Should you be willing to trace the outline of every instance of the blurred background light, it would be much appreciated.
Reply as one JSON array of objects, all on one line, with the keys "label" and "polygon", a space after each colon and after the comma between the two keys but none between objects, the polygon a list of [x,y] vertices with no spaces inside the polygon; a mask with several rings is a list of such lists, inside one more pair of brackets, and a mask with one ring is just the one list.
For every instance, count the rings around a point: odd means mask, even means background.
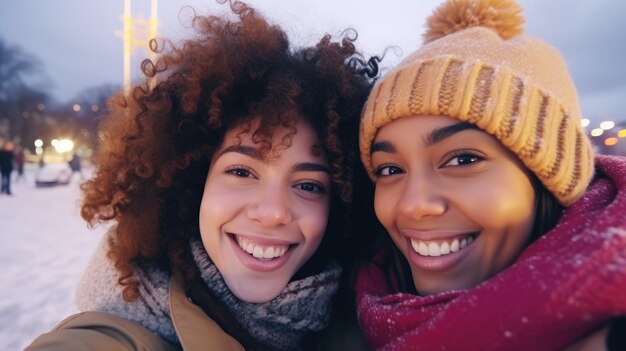
[{"label": "blurred background light", "polygon": [[612,121],[605,121],[600,124],[600,128],[604,130],[608,130],[612,129],[615,125],[616,124]]},{"label": "blurred background light", "polygon": [[53,138],[52,145],[58,153],[63,153],[68,152],[73,150],[74,146],[74,144],[72,140],[68,139],[58,139],[60,140],[54,139]]},{"label": "blurred background light", "polygon": [[581,120],[581,126],[584,128],[588,126],[589,126],[590,122],[590,120],[585,118]]},{"label": "blurred background light", "polygon": [[590,132],[591,136],[598,137],[596,136],[601,136],[604,132],[604,130],[600,128],[595,128]]}]

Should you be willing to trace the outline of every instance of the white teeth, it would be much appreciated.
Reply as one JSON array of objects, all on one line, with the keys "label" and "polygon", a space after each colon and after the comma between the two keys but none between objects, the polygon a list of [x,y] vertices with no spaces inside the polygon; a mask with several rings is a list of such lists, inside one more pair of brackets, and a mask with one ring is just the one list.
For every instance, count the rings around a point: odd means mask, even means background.
[{"label": "white teeth", "polygon": [[247,243],[246,246],[246,248],[244,249],[247,253],[252,254],[253,254],[254,250],[254,245],[253,245],[249,243]]},{"label": "white teeth", "polygon": [[254,249],[254,250],[252,255],[257,258],[263,258],[263,250],[260,246],[256,246]]},{"label": "white teeth", "polygon": [[419,244],[419,249],[418,251],[421,255],[428,256],[429,252],[428,247],[425,243],[420,241]]},{"label": "white teeth", "polygon": [[439,246],[437,243],[431,242],[428,246],[429,257],[430,256],[439,256],[441,255]]},{"label": "white teeth", "polygon": [[288,246],[269,246],[265,247],[254,243],[238,236],[236,239],[237,244],[241,247],[241,249],[254,257],[260,259],[272,259],[280,257],[284,255],[288,251]]},{"label": "white teeth", "polygon": [[459,240],[458,238],[451,241],[438,242],[432,241],[423,241],[415,239],[411,239],[411,245],[414,251],[418,253],[423,256],[427,256],[436,257],[450,254],[458,251],[464,248],[471,243],[474,239],[473,234]]},{"label": "white teeth", "polygon": [[272,247],[266,248],[263,254],[263,258],[269,259],[267,258],[273,258],[274,256],[274,248]]},{"label": "white teeth", "polygon": [[446,242],[444,242],[440,247],[440,251],[442,255],[446,255],[446,254],[450,253],[450,245]]},{"label": "white teeth", "polygon": [[459,240],[457,239],[454,239],[450,245],[450,251],[453,252],[457,252],[460,248],[459,244]]}]

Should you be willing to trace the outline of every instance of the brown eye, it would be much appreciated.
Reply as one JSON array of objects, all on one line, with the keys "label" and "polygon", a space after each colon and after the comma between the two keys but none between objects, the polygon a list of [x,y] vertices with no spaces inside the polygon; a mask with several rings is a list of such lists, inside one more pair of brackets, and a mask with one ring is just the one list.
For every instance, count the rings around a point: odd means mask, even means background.
[{"label": "brown eye", "polygon": [[248,171],[246,170],[240,169],[236,169],[238,170],[233,171],[233,174],[240,177],[248,177],[250,175]]},{"label": "brown eye", "polygon": [[318,184],[311,182],[307,182],[303,183],[300,183],[294,186],[296,188],[307,192],[316,193],[325,193],[325,190],[326,191],[324,187]]},{"label": "brown eye", "polygon": [[463,152],[464,153],[459,153],[455,155],[446,162],[442,167],[451,167],[468,166],[483,160],[484,158],[473,153]]},{"label": "brown eye", "polygon": [[396,166],[382,166],[377,169],[375,173],[377,177],[382,177],[394,175],[403,173],[402,169]]},{"label": "brown eye", "polygon": [[241,166],[235,166],[227,168],[225,172],[234,176],[238,177],[245,178],[253,176],[251,172],[248,168]]}]

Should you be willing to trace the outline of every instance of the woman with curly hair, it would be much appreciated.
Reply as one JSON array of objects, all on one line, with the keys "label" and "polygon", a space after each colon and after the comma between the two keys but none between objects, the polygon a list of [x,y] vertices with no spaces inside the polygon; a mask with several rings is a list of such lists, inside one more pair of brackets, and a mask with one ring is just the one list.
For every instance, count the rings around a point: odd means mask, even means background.
[{"label": "woman with curly hair", "polygon": [[286,34],[243,3],[233,2],[229,5],[237,18],[195,16],[193,24],[199,35],[178,45],[168,44],[169,50],[152,42],[152,49],[161,54],[156,61],[143,61],[142,70],[148,79],[144,85],[135,87],[131,95],[118,94],[109,101],[109,115],[102,126],[98,163],[94,177],[83,185],[84,199],[81,214],[88,223],[115,222],[91,260],[77,291],[77,304],[83,312],[65,319],[51,332],[36,339],[27,349],[185,350],[294,349],[303,344],[303,337],[327,327],[330,318],[332,299],[338,289],[342,262],[336,253],[346,246],[354,175],[358,171],[358,128],[360,112],[371,86],[367,76],[376,71],[374,59],[369,66],[356,51],[350,37],[336,43],[327,35],[314,47],[291,50]]}]

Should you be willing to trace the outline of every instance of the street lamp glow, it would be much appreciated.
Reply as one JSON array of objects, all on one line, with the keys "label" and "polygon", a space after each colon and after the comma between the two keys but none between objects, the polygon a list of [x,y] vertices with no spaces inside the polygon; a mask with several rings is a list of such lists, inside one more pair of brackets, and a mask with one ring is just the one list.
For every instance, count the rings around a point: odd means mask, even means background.
[{"label": "street lamp glow", "polygon": [[54,139],[52,143],[53,146],[58,153],[62,153],[71,151],[74,147],[74,142],[68,139],[60,139],[58,140]]},{"label": "street lamp glow", "polygon": [[595,128],[590,132],[591,136],[596,137],[601,136],[604,132],[604,130],[600,128]]},{"label": "street lamp glow", "polygon": [[616,124],[612,121],[605,121],[600,124],[600,128],[604,130],[608,130],[612,129],[615,125]]},{"label": "street lamp glow", "polygon": [[79,112],[81,110],[81,106],[79,104],[75,104],[73,105],[73,109],[75,112]]},{"label": "street lamp glow", "polygon": [[590,122],[590,120],[585,118],[581,120],[581,126],[584,128],[588,126],[589,126]]},{"label": "street lamp glow", "polygon": [[618,139],[614,137],[610,137],[606,139],[605,138],[604,144],[607,146],[612,146],[618,143]]},{"label": "street lamp glow", "polygon": [[34,142],[35,147],[40,148],[38,147],[42,147],[44,143],[43,142],[41,139],[36,139]]},{"label": "street lamp glow", "polygon": [[626,137],[626,129],[623,129],[619,131],[618,132],[617,134],[619,138],[623,138]]}]

